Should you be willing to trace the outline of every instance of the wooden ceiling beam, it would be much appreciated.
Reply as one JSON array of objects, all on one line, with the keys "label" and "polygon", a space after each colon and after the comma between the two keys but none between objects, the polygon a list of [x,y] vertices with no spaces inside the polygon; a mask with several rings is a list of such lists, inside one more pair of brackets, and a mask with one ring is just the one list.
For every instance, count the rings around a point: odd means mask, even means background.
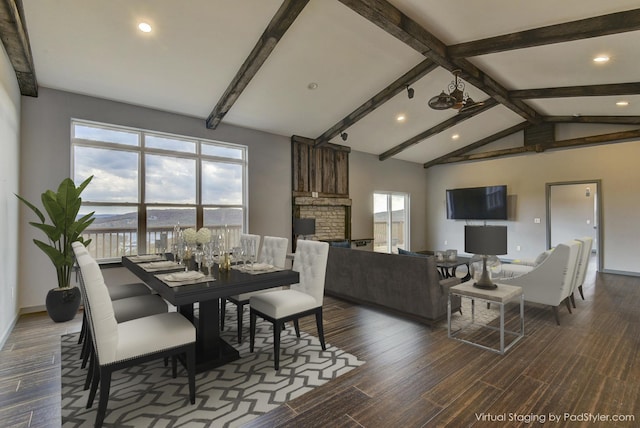
[{"label": "wooden ceiling beam", "polygon": [[620,12],[559,24],[472,41],[449,46],[447,50],[451,58],[465,58],[505,51],[583,39],[640,30],[640,9],[627,10],[629,11]]},{"label": "wooden ceiling beam", "polygon": [[630,140],[635,140],[640,137],[640,129],[634,129],[636,130],[623,131],[597,135],[576,138],[552,142],[540,145],[542,150],[542,151],[552,149],[577,147],[582,146],[616,142],[617,143],[624,142]]},{"label": "wooden ceiling beam", "polygon": [[210,129],[215,129],[237,100],[272,52],[277,44],[310,0],[285,0],[272,19],[249,55],[246,59],[218,102],[206,120],[206,127]]},{"label": "wooden ceiling beam", "polygon": [[476,109],[468,113],[459,113],[452,117],[417,135],[403,142],[379,155],[379,160],[383,161],[401,152],[423,140],[454,126],[491,108],[498,104],[496,100],[490,98],[485,101],[483,106]]},{"label": "wooden ceiling beam", "polygon": [[618,143],[630,140],[635,140],[640,137],[640,129],[625,131],[571,139],[552,142],[547,144],[537,144],[493,151],[452,157],[440,162],[440,164],[453,163],[476,160],[483,160],[532,152],[541,152],[553,149],[571,148],[610,143]]},{"label": "wooden ceiling beam", "polygon": [[601,96],[624,95],[635,95],[640,94],[640,82],[633,82],[631,83],[606,84],[583,86],[559,87],[518,90],[513,90],[509,92],[509,96],[513,99],[540,99],[551,98],[574,97]]},{"label": "wooden ceiling beam", "polygon": [[416,82],[438,66],[431,59],[426,59],[415,67],[368,100],[352,112],[321,135],[316,138],[314,147],[319,147],[323,145],[346,129],[395,96],[399,93],[405,90],[407,86]]},{"label": "wooden ceiling beam", "polygon": [[37,97],[38,93],[38,86],[28,33],[24,19],[24,12],[21,0],[0,0],[0,38],[15,71],[21,94],[27,96]]},{"label": "wooden ceiling beam", "polygon": [[[295,135],[291,136],[291,142],[294,143],[304,144],[316,148],[315,145],[316,140],[306,137]],[[324,147],[332,149],[336,151],[347,152],[347,153],[351,152],[351,148],[348,146],[341,145],[330,143],[325,143]]]},{"label": "wooden ceiling beam", "polygon": [[443,163],[447,163],[448,158],[456,158],[469,152],[506,137],[515,133],[523,130],[533,125],[525,121],[511,127],[498,132],[461,148],[448,153],[440,157],[423,164],[423,167],[426,168]]},{"label": "wooden ceiling beam", "polygon": [[567,123],[594,123],[605,124],[628,125],[636,125],[640,124],[640,116],[548,116],[543,118],[544,122]]},{"label": "wooden ceiling beam", "polygon": [[496,81],[465,59],[452,60],[448,53],[448,47],[441,41],[386,0],[338,0],[343,4],[393,36],[397,38],[432,60],[440,66],[452,72],[461,69],[461,78],[484,92],[529,122],[537,124],[542,122],[540,115],[532,108],[520,100],[510,100],[508,91]]}]

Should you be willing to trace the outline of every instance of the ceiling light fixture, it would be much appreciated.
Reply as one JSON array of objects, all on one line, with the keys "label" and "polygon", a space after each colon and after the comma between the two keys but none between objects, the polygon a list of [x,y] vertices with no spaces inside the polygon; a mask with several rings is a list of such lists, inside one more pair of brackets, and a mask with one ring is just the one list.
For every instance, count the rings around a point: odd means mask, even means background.
[{"label": "ceiling light fixture", "polygon": [[138,26],[139,30],[145,33],[148,33],[152,31],[152,29],[151,25],[146,22],[141,22]]},{"label": "ceiling light fixture", "polygon": [[616,105],[621,107],[625,107],[629,105],[629,103],[630,102],[622,100],[624,101],[620,101],[616,102]]},{"label": "ceiling light fixture", "polygon": [[348,135],[346,132],[342,132],[340,135],[340,136],[343,141],[347,141]]},{"label": "ceiling light fixture", "polygon": [[396,120],[399,122],[404,122],[406,120],[406,116],[404,114],[400,114],[396,116]]},{"label": "ceiling light fixture", "polygon": [[453,134],[451,138],[453,139],[451,140],[457,140],[461,137],[460,136],[459,134]]},{"label": "ceiling light fixture", "polygon": [[415,92],[413,88],[412,88],[408,85],[406,85],[407,93],[408,98],[411,99],[414,97]]},{"label": "ceiling light fixture", "polygon": [[312,82],[308,84],[307,87],[310,90],[314,90],[318,88],[318,84],[316,82]]},{"label": "ceiling light fixture", "polygon": [[593,61],[597,63],[605,63],[609,61],[610,59],[608,56],[604,55],[600,55],[595,57],[594,57]]},{"label": "ceiling light fixture", "polygon": [[455,109],[462,113],[468,112],[484,105],[484,102],[475,102],[468,94],[464,92],[465,88],[465,83],[459,78],[460,70],[453,70],[454,80],[449,83],[448,88],[449,93],[447,94],[444,90],[438,95],[433,97],[428,101],[428,105],[435,110],[445,110],[451,108]]}]

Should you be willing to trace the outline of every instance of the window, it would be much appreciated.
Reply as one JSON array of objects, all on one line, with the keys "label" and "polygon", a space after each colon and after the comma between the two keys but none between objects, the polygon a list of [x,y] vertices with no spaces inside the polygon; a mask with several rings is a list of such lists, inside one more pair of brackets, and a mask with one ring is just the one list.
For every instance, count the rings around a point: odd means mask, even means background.
[{"label": "window", "polygon": [[374,218],[374,251],[392,253],[397,253],[398,248],[409,250],[409,226],[410,222],[409,213],[409,195],[404,193],[384,192],[375,192],[373,212]]},{"label": "window", "polygon": [[104,261],[118,259],[123,255],[154,252],[172,244],[174,225],[179,224],[183,228],[192,227],[196,228],[207,227],[213,231],[226,225],[233,232],[232,240],[239,240],[240,233],[247,228],[247,147],[239,145],[79,120],[72,120],[71,127],[72,159],[72,176],[77,184],[93,174],[93,179],[82,195],[83,203],[80,215],[95,211],[95,221],[85,232],[85,238],[93,239],[89,249],[96,259]]}]

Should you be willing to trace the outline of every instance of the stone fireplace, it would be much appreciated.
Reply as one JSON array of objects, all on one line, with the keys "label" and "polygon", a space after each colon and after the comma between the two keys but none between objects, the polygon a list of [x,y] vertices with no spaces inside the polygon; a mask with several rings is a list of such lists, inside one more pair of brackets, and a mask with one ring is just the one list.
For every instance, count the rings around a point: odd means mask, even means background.
[{"label": "stone fireplace", "polygon": [[351,199],[347,198],[313,197],[294,197],[294,216],[297,218],[315,218],[315,234],[306,238],[317,240],[341,240],[350,239],[350,221]]},{"label": "stone fireplace", "polygon": [[[349,196],[349,156],[350,148],[329,143],[318,144],[315,140],[293,135],[291,148],[292,188],[292,219],[305,218],[315,218],[315,234],[306,236],[307,239],[326,241],[351,240],[351,208],[352,202]],[[292,236],[294,251],[296,236]]]}]

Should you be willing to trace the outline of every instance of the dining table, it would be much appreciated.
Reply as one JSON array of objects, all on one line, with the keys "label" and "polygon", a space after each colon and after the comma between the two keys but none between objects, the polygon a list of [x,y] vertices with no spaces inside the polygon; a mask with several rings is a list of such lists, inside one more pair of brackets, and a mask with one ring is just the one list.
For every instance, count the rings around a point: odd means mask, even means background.
[{"label": "dining table", "polygon": [[[208,274],[196,279],[189,279],[179,282],[168,280],[179,276],[185,278],[200,276],[185,274],[185,266],[174,263],[170,255],[166,261],[155,261],[144,256],[122,256],[122,264],[138,277],[194,324],[196,328],[196,372],[202,372],[225,364],[240,358],[239,351],[220,337],[220,299],[234,295],[294,284],[299,282],[299,273],[293,270],[276,268],[257,271],[236,268],[220,271],[216,264],[211,269],[212,276]],[[198,309],[193,308],[197,303]]]}]

